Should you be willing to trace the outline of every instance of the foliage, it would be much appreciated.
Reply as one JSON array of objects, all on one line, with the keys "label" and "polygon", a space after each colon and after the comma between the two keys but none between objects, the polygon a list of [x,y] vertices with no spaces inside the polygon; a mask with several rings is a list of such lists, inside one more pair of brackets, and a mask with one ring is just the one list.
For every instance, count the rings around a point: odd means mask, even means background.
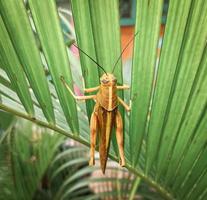
[{"label": "foliage", "polygon": [[[207,93],[206,89],[207,81],[207,51],[206,47],[207,27],[207,2],[203,0],[178,0],[170,1],[160,57],[158,61],[157,50],[163,6],[163,0],[153,1],[137,0],[136,30],[139,34],[134,43],[134,49],[131,82],[130,98],[132,102],[132,110],[130,117],[122,110],[125,126],[125,151],[128,169],[138,175],[155,188],[167,199],[206,199],[207,195],[206,183],[207,177],[206,143],[207,119]],[[59,76],[63,75],[72,89],[73,81],[80,87],[81,80],[79,70],[73,66],[78,66],[72,55],[70,50],[65,48],[62,32],[59,23],[55,2],[48,0],[41,1],[29,0],[29,6],[27,11],[22,0],[1,0],[0,5],[0,67],[2,68],[0,76],[0,88],[1,98],[0,109],[19,116],[56,131],[89,146],[89,134],[88,119],[92,110],[93,102],[87,103],[86,108],[84,104],[76,103],[61,83]],[[120,52],[120,31],[118,15],[118,0],[113,0],[73,0],[72,5],[77,41],[78,45],[101,64],[107,71],[111,71],[114,63]],[[80,54],[82,74],[87,87],[98,85],[98,78],[102,72],[87,58]],[[114,160],[118,160],[116,143],[113,137],[110,155]],[[114,72],[120,84],[123,82],[121,61]],[[50,71],[52,82],[48,81],[44,73],[44,68]],[[38,35],[41,50],[35,42]],[[123,94],[118,94],[123,98]]]},{"label": "foliage", "polygon": [[[68,199],[72,200],[83,199],[114,199],[118,198],[121,199],[135,198],[136,192],[140,182],[140,178],[136,179],[134,175],[122,169],[112,166],[108,168],[106,176],[103,176],[101,170],[96,168],[92,168],[88,166],[88,150],[86,147],[78,145],[71,145],[71,141],[53,131],[39,127],[27,121],[17,119],[7,133],[7,134],[2,141],[0,148],[1,159],[0,164],[0,184],[2,189],[0,195],[0,199],[36,199],[34,200],[43,199]],[[146,186],[145,189],[139,190],[139,195],[145,195]],[[157,197],[151,191],[151,196]],[[131,192],[131,188],[133,188],[133,192]]]}]

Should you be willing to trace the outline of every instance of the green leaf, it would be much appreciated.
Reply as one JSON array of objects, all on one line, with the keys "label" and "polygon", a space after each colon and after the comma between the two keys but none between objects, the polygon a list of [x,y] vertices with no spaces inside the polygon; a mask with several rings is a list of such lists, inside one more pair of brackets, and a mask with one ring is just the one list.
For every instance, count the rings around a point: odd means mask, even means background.
[{"label": "green leaf", "polygon": [[[71,2],[73,14],[74,26],[75,24],[77,42],[78,46],[91,57],[96,60],[96,53],[94,45],[94,40],[92,27],[90,13],[89,5],[88,0],[82,0],[78,1],[76,0],[72,0]],[[95,87],[99,85],[99,82],[98,67],[93,61],[84,54],[79,51],[80,55],[81,67],[84,80],[86,88]],[[88,114],[88,116],[91,116],[93,110],[94,104],[93,100],[89,100],[91,101],[86,102]]]},{"label": "green leaf", "polygon": [[[197,73],[194,81],[194,85],[192,88],[190,95],[188,99],[190,101],[185,112],[185,117],[182,119],[183,121],[182,125],[180,126],[177,134],[178,136],[177,141],[174,147],[173,153],[172,153],[166,177],[167,182],[171,184],[174,182],[174,177],[175,173],[174,169],[182,163],[183,159],[194,163],[194,159],[189,159],[192,158],[196,158],[200,150],[205,144],[204,134],[206,128],[200,129],[200,125],[204,118],[206,110],[206,101],[207,97],[206,88],[207,81],[206,77],[207,71],[207,48],[205,48],[204,54],[202,57],[199,69]],[[193,146],[192,151],[187,152],[188,146]],[[185,153],[189,153],[191,155],[188,157]],[[197,144],[197,139],[202,143]],[[188,171],[186,170],[185,174]],[[178,167],[176,171],[178,171]]]},{"label": "green leaf", "polygon": [[157,49],[159,37],[161,18],[162,11],[163,7],[163,0],[155,1],[146,1],[138,0],[137,3],[136,27],[135,29],[138,34],[135,39],[134,48],[133,62],[131,86],[131,99],[132,103],[130,119],[130,126],[129,130],[130,134],[130,149],[132,167],[137,165],[141,149],[147,126],[149,114],[149,109],[151,98],[152,86],[154,77],[156,61],[157,61]]},{"label": "green leaf", "polygon": [[[10,132],[4,145],[5,146],[1,145],[1,154],[4,150],[7,162],[3,166],[3,163],[0,163],[0,175],[3,169],[6,165],[9,176],[6,178],[12,183],[10,187],[7,186],[5,189],[7,189],[7,193],[4,199],[8,199],[8,195],[13,195],[13,199],[32,199],[37,189],[37,186],[41,180],[48,166],[55,153],[57,148],[62,142],[64,138],[60,135],[56,134],[52,134],[52,132],[45,129],[40,128],[35,125],[24,120],[18,120],[13,127]],[[0,179],[1,185],[7,179]]]},{"label": "green leaf", "polygon": [[[100,0],[94,1],[89,0],[89,5],[90,9],[92,26],[94,38],[96,52],[97,60],[101,66],[103,66],[107,73],[112,73],[113,67],[120,54],[121,50],[120,41],[120,33],[119,18],[118,7],[119,5],[117,0],[113,1],[109,0],[103,1]],[[122,83],[122,77],[121,60],[120,60],[114,73],[118,80],[118,82]]]},{"label": "green leaf", "polygon": [[[196,80],[200,74],[196,77],[199,70],[202,70],[203,67],[206,68],[206,65],[201,65],[202,56],[204,56],[204,50],[206,45],[207,19],[206,15],[207,11],[207,5],[203,5],[203,1],[197,1],[191,6],[193,6],[190,12],[191,15],[188,18],[188,23],[186,27],[184,38],[189,38],[184,40],[182,46],[182,52],[183,56],[178,60],[177,67],[179,74],[175,74],[174,82],[175,80],[177,84],[173,84],[171,92],[172,98],[168,105],[169,106],[165,116],[167,120],[164,125],[163,130],[161,145],[159,150],[158,159],[158,166],[157,164],[158,171],[158,175],[165,172],[168,162],[162,162],[168,158],[176,141],[177,137],[176,133],[179,128],[179,125],[183,122],[183,118],[186,117],[188,118],[190,116],[186,116],[187,111],[190,103],[193,98],[190,93],[193,91],[196,84]],[[200,118],[194,118],[195,122]]]},{"label": "green leaf", "polygon": [[2,17],[7,29],[11,39],[13,45],[20,62],[25,72],[38,101],[42,108],[42,110],[46,117],[49,122],[53,123],[55,122],[54,111],[53,111],[51,99],[47,83],[46,78],[44,74],[43,65],[41,61],[40,55],[37,48],[35,39],[31,29],[29,19],[24,6],[23,1],[15,0],[16,1],[10,0],[4,0],[0,2],[0,10]]},{"label": "green leaf", "polygon": [[134,182],[133,184],[129,198],[129,200],[131,200],[135,199],[135,195],[138,187],[140,183],[140,180],[142,180],[138,177],[137,177]]},{"label": "green leaf", "polygon": [[[10,79],[11,85],[11,87],[15,90],[23,105],[25,109],[29,114],[29,115],[33,116],[34,112],[33,104],[32,101],[28,86],[23,72],[22,67],[14,50],[5,26],[4,25],[2,18],[0,16],[0,52],[1,68],[4,69]],[[6,83],[7,88],[8,86],[5,80],[4,78],[1,79],[5,81],[3,81],[2,84]]]},{"label": "green leaf", "polygon": [[[12,115],[9,113],[0,111],[0,132],[4,130],[5,131],[7,130],[13,121],[14,119],[13,115]],[[1,135],[0,137],[0,144],[1,142]]]},{"label": "green leaf", "polygon": [[34,22],[38,33],[43,51],[55,86],[62,108],[68,123],[70,127],[74,134],[78,134],[79,130],[78,125],[77,113],[75,101],[66,89],[62,82],[61,83],[60,77],[63,76],[70,86],[72,88],[73,83],[67,54],[65,45],[64,44],[63,36],[60,28],[59,23],[55,2],[48,0],[42,1],[28,0]]},{"label": "green leaf", "polygon": [[182,49],[182,42],[185,31],[185,27],[187,22],[189,11],[191,5],[191,1],[182,1],[182,3],[179,1],[170,1],[166,26],[165,31],[163,45],[161,50],[161,54],[158,69],[157,81],[154,96],[151,114],[151,119],[149,123],[148,136],[148,147],[147,154],[148,152],[146,170],[148,171],[151,169],[152,165],[156,158],[160,144],[160,142],[162,135],[162,126],[165,122],[165,112],[167,108],[168,103],[171,99],[170,92],[173,82],[173,78],[175,75],[177,64],[179,57],[183,54],[179,54]]},{"label": "green leaf", "polygon": [[[191,3],[190,1],[183,1],[181,5],[179,1],[171,1],[169,7],[167,21],[164,37],[163,45],[162,47],[158,70],[157,81],[152,108],[151,121],[150,119],[148,134],[148,147],[147,154],[148,152],[146,171],[150,170],[158,152],[159,147],[162,134],[162,126],[165,121],[165,109],[167,108],[168,100],[170,98],[170,90],[173,83],[173,77],[175,74],[177,62],[179,58],[179,53],[181,49],[183,36],[184,35],[185,27]],[[156,119],[162,119],[159,121]]]}]

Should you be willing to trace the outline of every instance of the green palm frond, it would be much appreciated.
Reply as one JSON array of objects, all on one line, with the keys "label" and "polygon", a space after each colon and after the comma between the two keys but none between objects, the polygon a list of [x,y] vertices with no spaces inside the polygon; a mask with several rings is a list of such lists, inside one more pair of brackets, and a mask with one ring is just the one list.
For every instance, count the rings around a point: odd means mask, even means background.
[{"label": "green palm frond", "polygon": [[[7,133],[7,135],[1,143],[1,156],[0,171],[1,177],[0,184],[3,190],[1,194],[1,199],[26,199],[24,200],[32,199],[45,172],[48,167],[48,163],[50,163],[58,147],[62,142],[64,138],[62,135],[58,135],[53,132],[46,129],[41,128],[30,122],[23,120],[18,120]],[[6,178],[4,172],[5,174],[4,168],[6,168]]]},{"label": "green palm frond", "polygon": [[[165,30],[159,60],[157,50],[164,0],[154,1],[137,0],[136,21],[135,31],[139,33],[135,39],[134,46],[130,97],[132,104],[132,110],[130,116],[122,111],[125,127],[125,152],[128,169],[138,175],[155,188],[167,199],[207,199],[206,185],[207,169],[206,152],[207,112],[207,52],[206,48],[207,28],[207,2],[203,0],[197,0],[169,1],[169,5]],[[60,25],[55,2],[47,0],[43,1],[29,0],[27,11],[22,0],[1,0],[0,5],[0,94],[1,98],[0,109],[19,116],[56,131],[89,146],[89,128],[88,123],[93,106],[93,102],[88,102],[86,106],[80,103],[76,103],[72,97],[66,90],[60,80],[60,76],[64,76],[71,89],[75,82],[75,87],[82,88],[81,76],[83,76],[86,87],[96,86],[99,82],[99,77],[102,71],[81,53],[80,56],[82,75],[79,66],[70,49],[66,47]],[[120,44],[120,32],[117,0],[75,0],[71,2],[77,40],[79,46],[102,65],[104,69],[110,72],[121,51]],[[120,84],[123,84],[122,65],[120,61],[115,71]],[[118,160],[116,145],[114,139],[110,155],[114,160]],[[44,75],[44,69],[49,70],[51,81]],[[125,93],[126,100],[130,99]],[[38,37],[40,45],[36,43]],[[118,94],[123,97],[125,94]]]}]

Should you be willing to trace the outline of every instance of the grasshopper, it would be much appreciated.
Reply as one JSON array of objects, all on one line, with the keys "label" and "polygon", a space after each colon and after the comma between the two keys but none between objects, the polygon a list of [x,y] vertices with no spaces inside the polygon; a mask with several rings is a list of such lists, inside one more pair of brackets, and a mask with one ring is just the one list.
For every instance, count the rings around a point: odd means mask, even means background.
[{"label": "grasshopper", "polygon": [[95,165],[95,148],[96,144],[97,132],[99,133],[99,147],[100,163],[103,174],[105,173],[106,166],[108,155],[112,130],[115,126],[116,130],[116,138],[118,146],[120,158],[119,164],[123,167],[125,166],[124,146],[123,135],[123,124],[121,115],[118,109],[118,105],[120,104],[127,110],[125,111],[130,111],[130,107],[121,98],[117,96],[117,90],[129,89],[130,87],[126,85],[118,86],[116,77],[113,74],[115,67],[124,51],[135,37],[137,32],[132,39],[131,39],[123,50],[116,62],[113,68],[112,73],[107,73],[96,61],[77,46],[73,44],[76,47],[98,65],[104,72],[100,79],[100,85],[96,87],[90,88],[85,88],[83,92],[88,93],[97,91],[97,95],[76,96],[65,81],[63,76],[61,76],[61,80],[67,89],[73,97],[77,100],[86,100],[93,99],[96,103],[93,110],[90,121],[90,156],[89,165]]}]

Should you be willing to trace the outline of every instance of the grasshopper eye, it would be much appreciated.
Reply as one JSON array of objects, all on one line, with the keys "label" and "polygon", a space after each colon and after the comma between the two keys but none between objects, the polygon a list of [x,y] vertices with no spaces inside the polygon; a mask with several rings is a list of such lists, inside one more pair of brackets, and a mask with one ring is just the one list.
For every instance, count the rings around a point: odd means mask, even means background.
[{"label": "grasshopper eye", "polygon": [[103,83],[105,84],[109,82],[109,80],[103,79],[102,82]]}]

